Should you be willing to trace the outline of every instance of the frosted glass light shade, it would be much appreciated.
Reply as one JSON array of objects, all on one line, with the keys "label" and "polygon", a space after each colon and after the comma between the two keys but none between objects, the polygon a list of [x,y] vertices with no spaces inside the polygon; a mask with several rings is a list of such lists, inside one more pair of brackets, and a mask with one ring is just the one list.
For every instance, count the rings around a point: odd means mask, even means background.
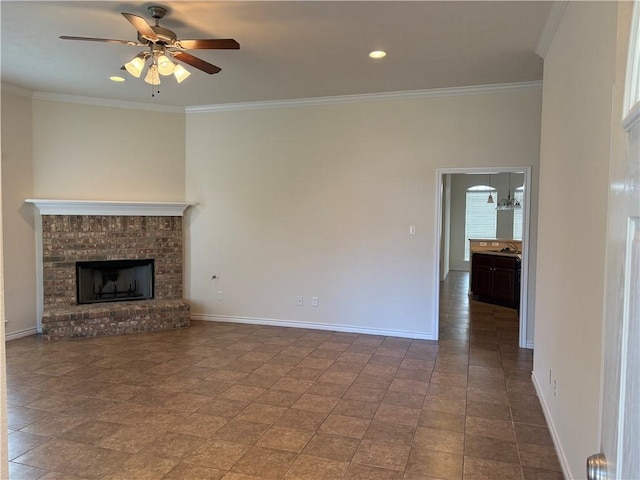
[{"label": "frosted glass light shade", "polygon": [[173,73],[178,83],[180,83],[187,78],[190,74],[190,72],[183,67],[181,66],[183,65],[176,64]]},{"label": "frosted glass light shade", "polygon": [[175,68],[175,64],[165,55],[160,55],[157,61],[159,75],[160,74],[165,76],[173,74]]},{"label": "frosted glass light shade", "polygon": [[151,65],[145,78],[145,82],[150,84],[153,85],[158,85],[161,83],[158,71],[158,67],[155,65]]},{"label": "frosted glass light shade", "polygon": [[130,61],[125,64],[125,69],[133,76],[137,78],[140,77],[145,64],[143,59],[137,56]]}]

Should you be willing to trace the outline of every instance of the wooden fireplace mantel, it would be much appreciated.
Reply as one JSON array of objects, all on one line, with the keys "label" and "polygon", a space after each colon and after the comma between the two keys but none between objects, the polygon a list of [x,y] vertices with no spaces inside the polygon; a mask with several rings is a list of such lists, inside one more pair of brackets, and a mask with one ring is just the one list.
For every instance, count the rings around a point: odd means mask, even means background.
[{"label": "wooden fireplace mantel", "polygon": [[35,199],[25,199],[26,203],[34,204],[38,209],[41,215],[86,215],[109,216],[183,216],[186,209],[191,206],[195,205],[195,203],[182,202],[154,202],[132,201],[103,201],[81,200]]}]

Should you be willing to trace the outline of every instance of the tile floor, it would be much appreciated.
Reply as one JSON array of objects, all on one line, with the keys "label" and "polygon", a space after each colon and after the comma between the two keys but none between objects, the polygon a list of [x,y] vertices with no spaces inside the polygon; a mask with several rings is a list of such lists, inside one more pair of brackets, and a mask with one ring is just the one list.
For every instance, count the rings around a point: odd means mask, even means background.
[{"label": "tile floor", "polygon": [[518,324],[513,310],[470,301],[467,296],[468,274],[452,272],[441,288],[441,338],[440,342],[288,328],[195,322],[190,330],[46,343],[34,336],[7,342],[10,473],[12,480],[27,479],[222,479],[226,480],[307,479],[423,480],[428,479],[561,479],[560,467],[531,381],[532,352],[517,348]]}]

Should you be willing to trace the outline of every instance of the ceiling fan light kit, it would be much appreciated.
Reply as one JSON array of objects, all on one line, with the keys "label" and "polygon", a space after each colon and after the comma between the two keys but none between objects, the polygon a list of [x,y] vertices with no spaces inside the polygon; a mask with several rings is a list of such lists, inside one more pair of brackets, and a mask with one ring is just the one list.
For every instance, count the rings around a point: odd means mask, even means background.
[{"label": "ceiling fan light kit", "polygon": [[147,83],[153,85],[157,85],[161,84],[160,79],[157,65],[153,64],[149,67],[149,68],[146,76],[144,80]]},{"label": "ceiling fan light kit", "polygon": [[125,64],[125,68],[133,77],[139,78],[145,65],[143,58],[139,54],[130,61]]},{"label": "ceiling fan light kit", "polygon": [[158,71],[161,75],[166,76],[171,75],[175,69],[175,65],[167,56],[163,54],[157,58],[157,65]]},{"label": "ceiling fan light kit", "polygon": [[162,6],[149,6],[147,10],[155,21],[155,25],[150,25],[144,18],[134,14],[122,12],[122,15],[137,29],[137,42],[131,41],[85,37],[61,36],[60,39],[102,42],[132,46],[148,47],[148,50],[139,53],[122,67],[134,77],[140,78],[148,60],[151,59],[144,81],[152,85],[160,85],[160,75],[165,76],[173,75],[179,84],[192,74],[179,63],[173,62],[172,58],[189,65],[209,74],[214,74],[220,72],[220,68],[186,52],[190,49],[239,49],[239,43],[232,39],[201,39],[179,40],[174,32],[159,25],[159,20],[166,16],[167,10]]},{"label": "ceiling fan light kit", "polygon": [[173,74],[176,79],[179,84],[189,76],[191,75],[191,73],[179,64],[176,64],[174,69]]}]

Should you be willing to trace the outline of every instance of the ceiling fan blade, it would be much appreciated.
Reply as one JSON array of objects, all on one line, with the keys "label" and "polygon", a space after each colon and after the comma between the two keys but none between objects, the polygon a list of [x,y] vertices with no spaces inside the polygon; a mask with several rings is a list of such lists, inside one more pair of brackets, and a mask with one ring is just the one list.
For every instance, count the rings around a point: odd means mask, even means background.
[{"label": "ceiling fan blade", "polygon": [[180,40],[176,42],[181,48],[188,49],[239,49],[240,46],[236,40],[232,39],[192,39],[190,40]]},{"label": "ceiling fan blade", "polygon": [[181,51],[171,51],[171,55],[178,60],[188,64],[205,72],[209,74],[214,74],[220,72],[221,68],[218,67],[207,62],[188,53]]},{"label": "ceiling fan blade", "polygon": [[152,28],[143,17],[129,13],[122,12],[122,14],[136,29],[143,37],[149,40],[154,42],[160,39],[159,38]]},{"label": "ceiling fan blade", "polygon": [[87,37],[65,36],[60,36],[59,39],[70,40],[90,41],[97,42],[103,42],[115,44],[121,44],[133,46],[147,46],[134,41],[119,40],[115,39],[110,39]]}]

